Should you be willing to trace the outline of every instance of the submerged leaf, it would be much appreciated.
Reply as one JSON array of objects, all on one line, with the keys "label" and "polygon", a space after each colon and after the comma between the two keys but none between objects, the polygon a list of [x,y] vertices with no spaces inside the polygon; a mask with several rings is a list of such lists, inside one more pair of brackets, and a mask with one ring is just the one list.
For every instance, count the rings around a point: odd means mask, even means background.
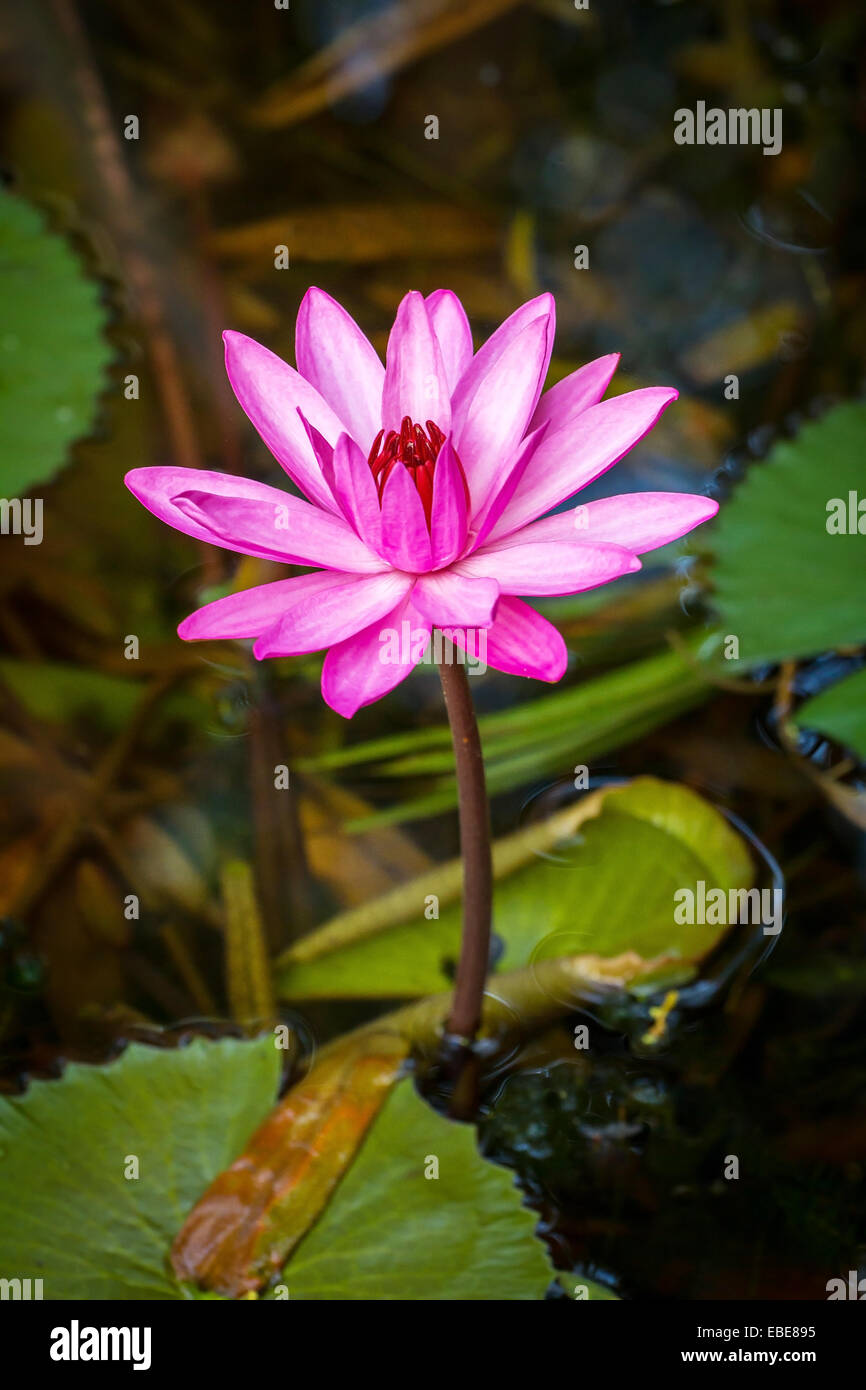
[{"label": "submerged leaf", "polygon": [[362,904],[387,891],[394,883],[422,872],[430,863],[429,857],[407,834],[396,828],[387,828],[350,838],[342,832],[341,821],[367,814],[370,808],[366,802],[343,787],[306,774],[299,811],[307,860],[312,874],[318,879],[327,883],[337,900],[348,906]]},{"label": "submerged leaf", "polygon": [[401,0],[340,29],[339,36],[286,78],[270,88],[256,104],[252,113],[252,120],[260,126],[282,128],[303,120],[330,104],[463,36],[514,7],[520,0]]},{"label": "submerged leaf", "polygon": [[[703,637],[684,645],[682,651],[665,651],[544,697],[531,700],[499,713],[482,716],[479,721],[489,793],[498,793],[536,780],[540,774],[583,763],[630,742],[705,700],[711,692],[710,677],[696,657]],[[456,803],[452,745],[447,723],[437,727],[389,736],[326,753],[310,763],[320,770],[375,762],[377,771],[394,778],[425,777],[435,789],[350,822],[346,829],[358,833],[383,825],[415,820],[451,809]]]},{"label": "submerged leaf", "polygon": [[[463,861],[459,856],[444,863],[432,865],[407,882],[340,914],[293,944],[277,959],[277,967],[284,969],[307,962],[379,933],[388,927],[400,926],[413,916],[419,902],[426,903],[431,895],[435,895],[437,909],[458,901],[462,891]],[[580,822],[596,812],[599,794],[595,793],[579,804],[495,842],[491,848],[494,878],[501,878],[552,849],[562,840],[572,834]]]},{"label": "submerged leaf", "polygon": [[[628,951],[647,961],[662,956],[678,960],[687,976],[723,935],[726,927],[710,924],[679,925],[674,921],[675,892],[704,881],[707,890],[750,887],[754,870],[746,844],[718,811],[686,787],[641,777],[628,785],[603,789],[572,808],[570,842],[567,816],[557,816],[559,844],[538,846],[529,858],[511,855],[495,888],[494,931],[504,947],[497,966],[507,970],[544,958],[579,955],[613,957]],[[372,935],[367,919],[362,939],[346,944],[344,932],[336,949],[301,963],[302,942],[278,974],[278,989],[284,998],[411,997],[447,988],[459,948],[461,909],[459,900],[447,906],[453,887],[454,865],[442,866],[443,905],[438,920],[425,917],[430,895],[437,893],[434,870],[397,890],[405,915],[397,926],[390,896],[380,921],[391,926]]]},{"label": "submerged leaf", "polygon": [[708,385],[720,381],[729,373],[744,373],[777,356],[782,335],[795,331],[802,323],[802,310],[793,301],[783,300],[766,306],[744,317],[728,323],[700,342],[691,346],[683,355],[682,364],[700,385]]},{"label": "submerged leaf", "polygon": [[[330,262],[363,264],[397,258],[415,260],[419,242],[424,242],[427,254],[439,258],[489,251],[497,244],[498,234],[494,224],[474,210],[434,201],[401,201],[393,206],[386,203],[344,203],[292,209],[291,213],[221,230],[212,236],[213,250],[228,260],[249,260],[260,266],[263,256],[273,257],[275,244],[288,244],[293,260],[318,263]],[[432,223],[437,229],[435,243],[425,239]]]},{"label": "submerged leaf", "polygon": [[[60,724],[85,716],[93,719],[110,731],[121,730],[133,716],[144,695],[144,688],[141,681],[71,664],[4,657],[0,659],[0,677],[26,709],[40,720]],[[158,714],[177,719],[204,720],[209,706],[184,690],[169,693],[158,709]]]}]

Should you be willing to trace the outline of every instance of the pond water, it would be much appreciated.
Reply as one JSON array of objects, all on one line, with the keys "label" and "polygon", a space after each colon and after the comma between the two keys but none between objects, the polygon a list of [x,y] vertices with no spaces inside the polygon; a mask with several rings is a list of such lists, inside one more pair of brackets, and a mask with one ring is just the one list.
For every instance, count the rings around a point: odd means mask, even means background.
[{"label": "pond water", "polygon": [[[235,327],[292,361],[295,311],[311,283],[348,306],[381,352],[404,291],[451,286],[463,299],[479,343],[522,301],[551,290],[558,310],[551,383],[600,354],[621,352],[620,389],[673,384],[681,397],[655,430],[580,500],[631,491],[709,491],[725,505],[775,447],[863,389],[863,11],[853,4],[638,3],[467,3],[448,27],[431,6],[330,0],[278,9],[175,0],[12,6],[0,68],[0,138],[9,191],[39,207],[99,282],[113,360],[96,427],[40,485],[46,501],[42,544],[10,549],[0,600],[3,826],[0,944],[0,1067],[9,1091],[75,1057],[101,1061],[132,1036],[174,1041],[178,1028],[236,1031],[250,1022],[220,934],[225,860],[253,865],[264,950],[278,957],[312,928],[458,852],[457,818],[437,673],[426,668],[347,724],[320,701],[318,656],[256,664],[237,642],[185,647],[175,626],[199,601],[280,576],[275,564],[196,545],[155,522],[121,486],[128,468],[174,462],[276,482],[278,470],[224,381],[220,330]],[[862,771],[849,748],[818,731],[791,731],[791,710],[865,664],[860,646],[833,642],[784,668],[770,659],[695,683],[690,652],[716,621],[712,529],[647,557],[643,571],[596,593],[538,603],[564,633],[571,653],[564,691],[625,671],[623,689],[601,686],[592,706],[544,707],[549,688],[490,671],[470,683],[483,724],[496,837],[536,824],[575,797],[577,767],[588,766],[594,786],[647,775],[688,786],[744,830],[763,888],[785,886],[785,928],[757,942],[742,927],[664,1002],[666,991],[575,1008],[486,1058],[478,1111],[482,1151],[516,1171],[557,1262],[634,1299],[813,1299],[864,1259],[863,1165],[866,1161]],[[308,1049],[397,1004],[391,989],[278,1003]],[[782,114],[758,143],[702,141],[675,112],[756,107]],[[583,941],[582,886],[564,863],[563,889]],[[273,769],[285,766],[292,796],[273,797]],[[573,1042],[580,1024],[591,1026],[591,1055]],[[514,964],[498,936],[493,957]]]}]

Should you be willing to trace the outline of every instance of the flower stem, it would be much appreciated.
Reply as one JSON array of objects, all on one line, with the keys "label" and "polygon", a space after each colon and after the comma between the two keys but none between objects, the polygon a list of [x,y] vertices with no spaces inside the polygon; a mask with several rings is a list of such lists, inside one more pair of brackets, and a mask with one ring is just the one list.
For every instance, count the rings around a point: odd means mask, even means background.
[{"label": "flower stem", "polygon": [[465,665],[448,660],[449,651],[438,664],[454,749],[458,794],[461,854],[463,862],[463,932],[448,1030],[452,1037],[471,1043],[480,1023],[484,987],[489,965],[492,899],[492,868],[489,814],[481,743]]}]

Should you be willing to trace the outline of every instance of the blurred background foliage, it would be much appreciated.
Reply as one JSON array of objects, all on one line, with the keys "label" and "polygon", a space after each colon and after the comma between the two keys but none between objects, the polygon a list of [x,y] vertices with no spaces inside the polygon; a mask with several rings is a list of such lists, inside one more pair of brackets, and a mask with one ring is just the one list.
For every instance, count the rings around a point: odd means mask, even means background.
[{"label": "blurred background foliage", "polygon": [[[223,375],[220,330],[237,327],[291,360],[295,309],[310,282],[339,297],[383,351],[395,305],[407,288],[457,290],[481,339],[522,300],[547,288],[557,296],[558,330],[550,383],[602,352],[624,354],[614,389],[673,383],[682,395],[654,432],[586,497],[635,489],[711,489],[724,503],[719,521],[603,592],[538,604],[565,632],[573,661],[555,691],[492,672],[472,683],[482,720],[497,837],[537,825],[573,797],[576,765],[603,781],[644,772],[685,785],[743,821],[785,874],[788,919],[781,943],[759,976],[693,995],[643,1056],[650,1014],[634,997],[608,1023],[609,1057],[584,1063],[564,1029],[527,1044],[486,1090],[485,1148],[515,1169],[545,1215],[553,1253],[646,1296],[806,1296],[854,1263],[865,1232],[856,1193],[866,1155],[862,1043],[866,586],[862,537],[827,535],[825,502],[864,487],[863,28],[857,5],[614,0],[579,11],[567,0],[295,0],[289,12],[216,0],[54,0],[40,7],[9,1],[0,46],[0,296],[0,493],[45,500],[42,544],[4,533],[0,612],[0,1057],[6,1087],[181,1023],[236,1032],[279,1015],[321,1040],[376,1014],[375,973],[327,998],[327,959],[291,968],[300,939],[360,908],[411,977],[411,934],[389,894],[457,852],[451,755],[435,672],[424,670],[347,725],[320,701],[317,657],[256,666],[244,644],[181,644],[176,623],[204,599],[277,576],[279,567],[198,546],[155,522],[122,487],[127,469],[166,461],[285,481],[234,401]],[[783,108],[784,149],[676,147],[672,111],[697,102]],[[579,884],[544,867],[528,893],[539,917],[528,955],[572,914],[587,947],[604,948],[609,909],[587,924]],[[719,1156],[740,1142],[759,1178],[724,1199],[716,1190]],[[454,947],[446,920],[419,991],[447,982]],[[624,876],[632,870],[627,843],[603,850]],[[273,792],[275,765],[291,768],[291,794]],[[574,247],[586,244],[590,270],[574,269]],[[722,656],[728,634],[739,637],[739,661]],[[278,244],[289,246],[290,269],[273,268]],[[427,115],[439,117],[439,140],[423,138]]]}]

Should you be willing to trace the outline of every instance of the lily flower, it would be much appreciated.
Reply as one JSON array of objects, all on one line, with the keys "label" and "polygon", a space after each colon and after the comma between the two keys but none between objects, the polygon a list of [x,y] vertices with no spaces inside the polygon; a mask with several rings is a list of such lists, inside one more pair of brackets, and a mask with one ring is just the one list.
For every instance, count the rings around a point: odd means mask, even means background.
[{"label": "lily flower", "polygon": [[[575,594],[640,569],[639,554],[672,541],[715,514],[718,504],[702,495],[631,492],[546,516],[615,464],[650,430],[678,392],[653,386],[602,400],[620,357],[615,353],[590,362],[542,394],[554,338],[555,305],[548,293],[521,305],[475,353],[466,312],[452,291],[409,292],[401,302],[389,338],[385,366],[350,314],[322,290],[311,287],[299,308],[296,335],[297,370],[241,332],[224,333],[228,376],[240,405],[302,496],[246,478],[169,466],[137,469],[126,475],[127,486],[157,517],[186,534],[230,550],[311,570],[215,600],[186,618],[177,631],[184,640],[253,639],[257,659],[327,650],[322,673],[323,699],[346,718],[394,688],[420,660],[436,627],[464,647],[483,629],[487,664],[505,672],[555,683],[566,670],[566,645],[556,628],[521,598]],[[408,622],[414,639],[397,657],[383,642]]]}]

